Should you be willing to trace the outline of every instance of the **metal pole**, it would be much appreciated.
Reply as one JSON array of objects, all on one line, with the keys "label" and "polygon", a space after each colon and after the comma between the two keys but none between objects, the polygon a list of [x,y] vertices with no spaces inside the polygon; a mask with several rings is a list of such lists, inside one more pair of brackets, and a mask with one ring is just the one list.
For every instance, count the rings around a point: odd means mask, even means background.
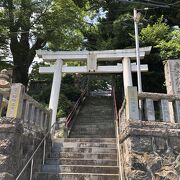
[{"label": "metal pole", "polygon": [[34,162],[32,158],[31,163],[30,176],[30,178],[28,179],[32,180],[33,167],[33,164]]},{"label": "metal pole", "polygon": [[43,164],[44,166],[46,155],[46,139],[44,140],[43,149]]},{"label": "metal pole", "polygon": [[140,16],[140,14],[136,12],[138,11],[134,8],[134,18],[135,34],[136,48],[136,52],[137,68],[137,72],[138,88],[138,92],[141,93],[142,91],[142,86],[141,75],[140,62],[140,58],[139,43],[139,39],[138,28],[138,24]]}]

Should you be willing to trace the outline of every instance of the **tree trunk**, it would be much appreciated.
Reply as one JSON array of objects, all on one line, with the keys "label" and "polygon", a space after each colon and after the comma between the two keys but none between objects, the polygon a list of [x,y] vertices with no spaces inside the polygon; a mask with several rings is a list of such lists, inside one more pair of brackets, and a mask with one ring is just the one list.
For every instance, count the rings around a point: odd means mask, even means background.
[{"label": "tree trunk", "polygon": [[[30,50],[32,49],[26,50],[22,48],[21,49],[16,47],[16,48],[15,52],[13,48],[11,48],[11,49],[13,57],[13,62],[14,66],[13,71],[13,82],[17,83],[21,83],[26,87],[27,87],[29,79],[29,75],[28,74],[29,68],[34,58],[36,53],[35,50]],[[13,47],[12,43],[11,46],[12,47]]]},{"label": "tree trunk", "polygon": [[17,83],[21,83],[26,87],[27,87],[29,79],[28,74],[28,68],[21,65],[14,65],[13,72],[13,82]]}]

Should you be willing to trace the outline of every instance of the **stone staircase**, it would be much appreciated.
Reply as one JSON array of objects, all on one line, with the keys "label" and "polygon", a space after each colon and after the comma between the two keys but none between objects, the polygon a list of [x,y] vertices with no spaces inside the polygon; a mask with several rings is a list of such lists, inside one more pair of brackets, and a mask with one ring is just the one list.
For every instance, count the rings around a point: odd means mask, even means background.
[{"label": "stone staircase", "polygon": [[117,165],[117,152],[115,134],[115,128],[113,122],[113,118],[112,99],[109,97],[89,97],[85,102],[76,119],[73,127],[70,134],[70,138],[57,138],[53,140],[53,145],[52,152],[50,156],[46,161],[45,165],[42,166],[42,171],[37,174],[37,180],[99,180],[119,180],[119,169]]}]

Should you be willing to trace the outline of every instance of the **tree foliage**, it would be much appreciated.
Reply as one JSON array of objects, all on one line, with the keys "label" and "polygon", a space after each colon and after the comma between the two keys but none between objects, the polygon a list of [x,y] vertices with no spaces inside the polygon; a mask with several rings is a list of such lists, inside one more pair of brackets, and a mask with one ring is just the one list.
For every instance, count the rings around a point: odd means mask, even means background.
[{"label": "tree foliage", "polygon": [[156,47],[160,49],[160,54],[163,60],[164,59],[168,59],[172,58],[175,59],[180,58],[180,29],[176,29],[178,30],[175,30],[169,33],[169,35],[167,39],[163,39],[158,43]]},{"label": "tree foliage", "polygon": [[170,27],[164,22],[163,21],[163,15],[162,17],[158,19],[155,23],[151,25],[152,24],[148,24],[147,27],[143,28],[140,33],[142,45],[152,45],[150,46],[156,45],[163,39],[167,39],[168,36],[170,31]]},{"label": "tree foliage", "polygon": [[142,44],[151,45],[155,46],[154,47],[159,49],[160,55],[163,60],[165,60],[171,58],[179,58],[180,56],[180,29],[178,28],[170,27],[167,23],[163,22],[163,17],[160,17],[155,24],[149,25],[141,30],[141,38]]},{"label": "tree foliage", "polygon": [[[72,0],[3,0],[0,17],[1,24],[0,27],[1,36],[9,42],[10,42],[10,49],[13,57],[14,69],[14,78],[15,82],[20,82],[27,86],[28,80],[28,70],[35,56],[37,50],[42,48],[47,44],[54,49],[64,49],[69,50],[78,48],[82,40],[82,36],[80,30],[82,27],[82,18],[81,9],[77,6],[76,6]],[[5,36],[3,35],[5,32]]]}]

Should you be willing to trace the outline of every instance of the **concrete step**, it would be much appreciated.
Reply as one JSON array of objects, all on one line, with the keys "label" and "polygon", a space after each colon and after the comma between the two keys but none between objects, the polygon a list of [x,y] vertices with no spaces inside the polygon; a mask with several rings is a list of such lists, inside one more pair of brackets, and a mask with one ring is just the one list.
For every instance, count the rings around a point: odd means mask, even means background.
[{"label": "concrete step", "polygon": [[114,143],[115,145],[116,141],[116,138],[56,138],[52,140],[54,141],[52,142],[56,143],[71,142],[87,142],[91,143],[89,142],[102,143]]},{"label": "concrete step", "polygon": [[119,169],[118,166],[100,166],[84,165],[74,165],[76,166],[72,165],[43,165],[42,168],[42,172],[49,172],[53,173],[51,172],[58,173],[95,173],[102,174],[100,173],[105,174],[118,174]]},{"label": "concrete step", "polygon": [[83,121],[77,120],[74,125],[73,128],[78,127],[76,128],[80,127],[81,129],[81,125],[83,127],[84,126],[91,127],[95,126],[100,127],[111,127],[115,128],[115,124],[114,121],[110,120],[112,121],[94,121],[96,122],[91,121],[87,121],[81,120]]},{"label": "concrete step", "polygon": [[117,149],[115,148],[102,148],[90,147],[86,148],[88,147],[82,148],[74,148],[76,147],[65,148],[53,147],[52,150],[54,153],[55,151],[62,152],[72,152],[87,153],[116,153],[117,151]]},{"label": "concrete step", "polygon": [[94,160],[99,159],[104,159],[117,160],[117,154],[115,153],[110,153],[112,154],[108,153],[84,153],[68,152],[52,152],[50,156],[50,158],[67,158],[82,159],[90,159]]},{"label": "concrete step", "polygon": [[84,134],[85,135],[81,134],[83,135],[76,134],[72,134],[72,136],[70,133],[70,137],[77,138],[115,138],[115,133],[111,134],[105,135],[100,134],[102,135],[94,135],[90,134],[92,135]]},{"label": "concrete step", "polygon": [[87,122],[84,121],[80,122],[76,122],[72,128],[72,129],[75,128],[86,126],[90,128],[94,126],[100,127],[104,127],[104,129],[108,127],[111,127],[115,129],[115,127],[114,122],[108,121],[110,122],[104,122],[106,121],[100,122]]},{"label": "concrete step", "polygon": [[105,127],[111,127],[115,128],[115,126],[113,121],[99,121],[97,122],[93,120],[91,121],[80,120],[76,122],[75,122],[72,128],[78,128],[80,126],[86,126],[91,127],[96,126],[100,128]]},{"label": "concrete step", "polygon": [[38,173],[38,176],[37,180],[119,180],[119,175],[117,174],[103,174],[87,173],[57,173],[59,174],[55,173],[51,173],[41,172],[42,173]]},{"label": "concrete step", "polygon": [[89,124],[98,124],[96,125],[105,123],[108,124],[114,124],[114,120],[112,118],[110,119],[103,119],[105,118],[100,119],[96,119],[88,118],[89,119],[83,118],[79,118],[75,121],[74,126],[77,126],[83,123],[88,125]]},{"label": "concrete step", "polygon": [[61,158],[60,159],[54,158],[49,158],[46,160],[46,164],[59,165],[92,165],[107,166],[117,166],[117,162],[116,160],[102,159],[91,160],[89,159],[77,159]]},{"label": "concrete step", "polygon": [[[105,108],[104,106],[100,107],[94,107],[94,106],[91,108],[89,107],[86,109],[81,110],[80,113],[81,115],[85,114],[86,115],[98,116],[102,115],[98,113],[108,114],[106,115],[111,114],[113,113],[113,112],[112,108]],[[92,113],[94,114],[91,114]]]},{"label": "concrete step", "polygon": [[87,129],[89,128],[85,129],[86,128],[82,129],[78,129],[80,130],[76,129],[72,129],[71,131],[71,135],[74,134],[90,134],[95,135],[93,134],[99,135],[97,134],[101,135],[112,134],[115,132],[114,128],[106,128],[102,129],[98,128],[94,128],[90,129],[91,128]]},{"label": "concrete step", "polygon": [[115,137],[115,133],[113,130],[112,132],[108,132],[104,130],[105,131],[97,132],[84,132],[86,131],[82,132],[74,131],[73,133],[73,130],[70,134],[70,137],[91,137],[104,138],[102,137],[107,138],[111,138]]},{"label": "concrete step", "polygon": [[63,142],[65,143],[59,142],[54,142],[53,145],[53,147],[61,147],[59,148],[63,147],[66,148],[70,147],[71,149],[71,147],[76,148],[81,148],[90,147],[94,147],[109,148],[116,148],[116,143],[107,143],[103,142],[105,143],[91,142]]},{"label": "concrete step", "polygon": [[109,129],[113,129],[111,128],[115,129],[115,128],[114,124],[110,124],[109,122],[108,127],[106,123],[100,124],[80,124],[80,122],[78,127],[77,125],[72,128],[75,130],[81,130],[81,129],[85,130],[83,129],[88,130],[95,130],[98,129],[96,130],[102,129],[106,129],[104,128]]},{"label": "concrete step", "polygon": [[99,114],[99,111],[97,115],[93,114],[95,115],[92,115],[93,112],[89,114],[83,114],[85,113],[81,114],[78,114],[78,117],[76,118],[81,119],[87,119],[85,120],[92,119],[104,120],[102,119],[107,120],[112,120],[113,116],[113,114],[108,114],[110,113],[104,114],[106,113],[102,114],[104,113]]}]

